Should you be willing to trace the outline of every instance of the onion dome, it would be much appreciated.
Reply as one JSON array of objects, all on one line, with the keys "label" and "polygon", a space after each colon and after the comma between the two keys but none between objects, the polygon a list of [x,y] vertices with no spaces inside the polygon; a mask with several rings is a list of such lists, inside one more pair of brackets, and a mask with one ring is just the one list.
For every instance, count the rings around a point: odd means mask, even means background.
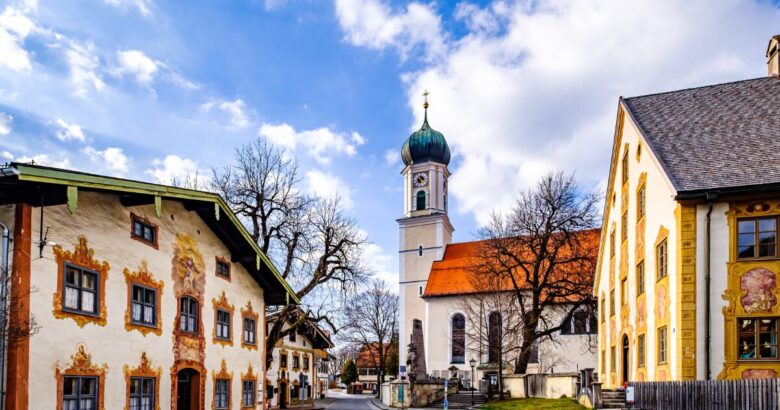
[{"label": "onion dome", "polygon": [[426,100],[424,104],[425,114],[424,120],[420,129],[412,133],[404,143],[401,150],[402,159],[406,166],[413,164],[431,161],[446,165],[450,163],[450,150],[443,134],[431,128],[427,119],[427,111],[428,105],[426,92]]}]

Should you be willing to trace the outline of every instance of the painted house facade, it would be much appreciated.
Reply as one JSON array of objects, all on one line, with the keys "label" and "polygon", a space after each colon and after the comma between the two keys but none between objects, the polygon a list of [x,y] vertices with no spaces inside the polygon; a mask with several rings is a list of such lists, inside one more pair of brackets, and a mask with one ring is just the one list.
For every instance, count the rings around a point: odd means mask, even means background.
[{"label": "painted house facade", "polygon": [[780,141],[777,137],[780,90],[778,44],[780,37],[773,37],[767,49],[770,74],[766,77],[619,100],[597,273],[594,291],[599,300],[599,374],[606,387],[616,387],[626,380],[647,381],[777,377],[780,367],[778,348],[780,309],[777,284],[780,263],[777,235],[780,212]]},{"label": "painted house facade", "polygon": [[[303,404],[311,404],[315,398],[323,397],[327,391],[327,375],[323,378],[319,371],[321,367],[321,362],[329,359],[328,349],[334,346],[327,333],[309,318],[303,318],[303,323],[299,325],[296,331],[278,341],[272,352],[272,360],[265,380],[268,404],[274,408],[286,408]],[[297,310],[297,315],[280,319],[286,321],[283,331],[289,329],[304,312]],[[271,312],[267,317],[267,329],[271,328],[275,320],[280,320],[279,315]],[[306,375],[306,381],[301,385],[301,375]]]},{"label": "painted house facade", "polygon": [[0,171],[0,221],[11,231],[11,288],[21,302],[11,307],[10,317],[20,320],[33,316],[40,327],[36,334],[8,347],[6,409],[205,409],[255,409],[264,403],[259,384],[264,377],[264,313],[266,306],[297,301],[292,291],[218,195],[209,193],[24,164],[11,164]]}]

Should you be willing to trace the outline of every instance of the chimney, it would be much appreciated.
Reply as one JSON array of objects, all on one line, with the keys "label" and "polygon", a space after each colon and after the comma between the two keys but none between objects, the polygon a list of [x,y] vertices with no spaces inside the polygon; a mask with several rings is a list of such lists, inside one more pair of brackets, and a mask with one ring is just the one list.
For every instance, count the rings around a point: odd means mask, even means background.
[{"label": "chimney", "polygon": [[768,44],[766,53],[768,68],[768,75],[776,77],[780,76],[780,35],[775,35],[770,39]]}]

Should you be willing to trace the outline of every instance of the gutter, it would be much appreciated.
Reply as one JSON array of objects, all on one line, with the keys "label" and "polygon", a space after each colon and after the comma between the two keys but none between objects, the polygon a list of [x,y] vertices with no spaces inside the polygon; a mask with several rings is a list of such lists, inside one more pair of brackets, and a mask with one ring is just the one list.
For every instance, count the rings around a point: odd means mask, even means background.
[{"label": "gutter", "polygon": [[711,352],[711,304],[711,216],[714,202],[718,196],[717,192],[709,192],[706,196],[708,204],[708,210],[706,215],[705,240],[705,333],[705,380],[711,380],[711,366],[710,362]]}]

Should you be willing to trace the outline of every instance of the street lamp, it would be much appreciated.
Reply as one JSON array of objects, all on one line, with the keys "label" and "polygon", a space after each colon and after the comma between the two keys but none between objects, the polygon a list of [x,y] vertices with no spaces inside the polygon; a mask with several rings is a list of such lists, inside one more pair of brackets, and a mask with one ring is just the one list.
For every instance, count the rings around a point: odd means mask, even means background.
[{"label": "street lamp", "polygon": [[474,385],[473,381],[474,377],[474,369],[476,365],[476,361],[473,357],[469,362],[470,366],[472,370],[471,377],[471,403],[472,409],[474,406]]}]

